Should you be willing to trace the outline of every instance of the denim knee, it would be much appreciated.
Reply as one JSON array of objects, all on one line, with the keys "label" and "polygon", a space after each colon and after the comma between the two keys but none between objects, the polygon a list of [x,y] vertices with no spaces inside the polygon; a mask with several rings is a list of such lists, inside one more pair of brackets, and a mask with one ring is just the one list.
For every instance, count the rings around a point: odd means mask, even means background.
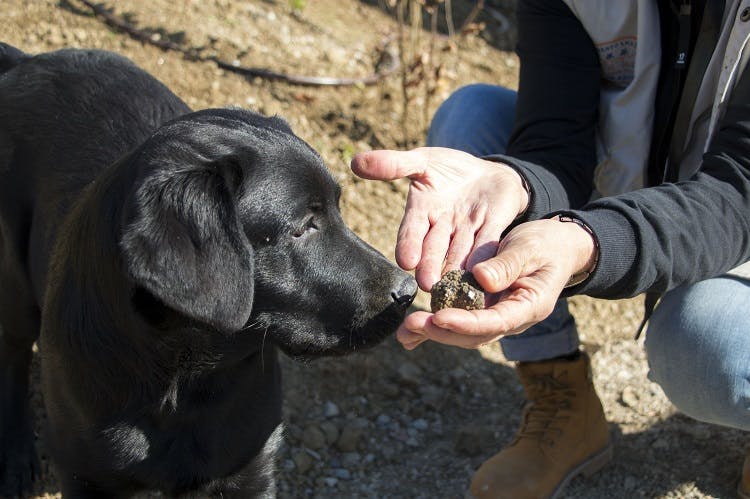
[{"label": "denim knee", "polygon": [[513,127],[517,93],[504,87],[485,84],[471,84],[458,89],[441,104],[432,119],[426,141],[427,145],[445,147],[461,150],[479,156],[504,153]]},{"label": "denim knee", "polygon": [[664,296],[650,319],[645,343],[650,367],[649,377],[661,386],[667,396],[680,411],[697,420],[750,431],[750,327],[746,318],[746,312],[750,303],[750,283],[729,277],[720,277],[675,289]]}]

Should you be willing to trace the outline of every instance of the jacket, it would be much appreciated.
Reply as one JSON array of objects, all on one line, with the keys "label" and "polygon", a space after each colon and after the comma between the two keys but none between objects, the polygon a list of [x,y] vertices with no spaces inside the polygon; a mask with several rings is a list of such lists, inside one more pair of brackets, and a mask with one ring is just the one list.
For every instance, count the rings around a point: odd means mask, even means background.
[{"label": "jacket", "polygon": [[592,227],[600,249],[598,266],[587,280],[565,292],[608,298],[630,297],[643,292],[662,293],[672,288],[730,272],[750,278],[748,266],[735,269],[750,259],[750,76],[745,48],[750,30],[750,0],[658,2],[654,0],[603,2],[595,0],[521,0],[518,10],[519,39],[517,48],[521,63],[516,122],[506,154],[492,157],[517,169],[528,182],[532,198],[522,221],[567,212]]}]

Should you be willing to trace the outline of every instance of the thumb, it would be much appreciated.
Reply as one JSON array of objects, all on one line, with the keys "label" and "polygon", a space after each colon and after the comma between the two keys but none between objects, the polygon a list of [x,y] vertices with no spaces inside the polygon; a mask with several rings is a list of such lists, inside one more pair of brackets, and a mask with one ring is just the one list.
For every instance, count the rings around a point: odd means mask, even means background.
[{"label": "thumb", "polygon": [[472,269],[472,273],[484,290],[489,293],[497,293],[506,289],[519,279],[523,275],[526,265],[526,255],[519,249],[511,247],[507,247],[498,253],[495,257],[476,264]]},{"label": "thumb", "polygon": [[426,169],[428,157],[417,150],[407,151],[381,150],[375,150],[356,154],[351,162],[351,169],[358,176],[366,179],[377,180],[393,180],[422,174]]}]

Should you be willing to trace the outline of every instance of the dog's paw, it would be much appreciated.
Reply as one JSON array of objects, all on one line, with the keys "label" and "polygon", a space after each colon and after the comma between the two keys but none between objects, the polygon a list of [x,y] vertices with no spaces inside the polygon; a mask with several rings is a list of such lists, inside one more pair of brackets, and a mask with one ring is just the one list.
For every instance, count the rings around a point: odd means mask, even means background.
[{"label": "dog's paw", "polygon": [[27,497],[36,478],[40,476],[40,465],[34,444],[33,434],[29,431],[6,435],[0,439],[0,498]]}]

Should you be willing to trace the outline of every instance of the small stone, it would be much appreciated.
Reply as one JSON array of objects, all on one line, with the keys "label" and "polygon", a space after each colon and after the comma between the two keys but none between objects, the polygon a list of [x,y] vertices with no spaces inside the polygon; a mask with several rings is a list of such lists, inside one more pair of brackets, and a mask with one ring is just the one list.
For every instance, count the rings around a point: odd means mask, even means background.
[{"label": "small stone", "polygon": [[340,433],[338,428],[336,424],[330,421],[325,421],[320,424],[321,430],[325,436],[325,440],[328,445],[333,444],[338,438]]},{"label": "small stone", "polygon": [[341,461],[343,465],[349,468],[361,465],[362,457],[359,453],[355,452],[347,452],[343,453]]},{"label": "small stone", "polygon": [[411,425],[414,428],[421,431],[426,430],[429,426],[428,422],[424,419],[423,418],[419,418],[419,419],[414,420]]},{"label": "small stone", "polygon": [[306,452],[302,451],[298,451],[293,454],[292,459],[296,468],[299,473],[305,473],[310,470],[314,462],[311,456]]},{"label": "small stone", "polygon": [[669,448],[669,443],[666,439],[662,438],[657,438],[652,444],[652,448],[660,450],[667,449]]},{"label": "small stone", "polygon": [[691,421],[692,424],[685,425],[685,431],[692,437],[698,440],[704,440],[710,438],[712,434],[710,428],[706,425]]},{"label": "small stone", "polygon": [[421,368],[415,364],[410,362],[405,362],[400,364],[397,370],[401,381],[407,384],[411,385],[418,386],[422,383],[423,379],[423,372]]},{"label": "small stone", "polygon": [[485,305],[485,298],[484,291],[470,272],[463,270],[454,270],[446,273],[438,282],[434,284],[431,290],[431,310],[435,312],[444,308],[459,308],[467,310],[474,310],[483,309]]},{"label": "small stone", "polygon": [[445,397],[445,392],[439,388],[431,385],[420,387],[421,399],[423,403],[432,408],[435,409],[439,408],[442,404],[442,402]]},{"label": "small stone", "polygon": [[362,429],[353,425],[346,425],[343,429],[335,445],[343,452],[352,452],[356,450],[363,432]]},{"label": "small stone", "polygon": [[623,486],[625,490],[631,490],[635,489],[638,483],[638,479],[632,476],[629,476],[625,478]]},{"label": "small stone", "polygon": [[351,474],[349,470],[342,468],[338,468],[331,470],[333,471],[333,475],[338,479],[343,480],[347,480],[351,479]]},{"label": "small stone", "polygon": [[460,454],[470,456],[478,455],[482,453],[484,446],[495,441],[494,431],[486,427],[480,427],[468,425],[458,429],[455,435],[454,446],[455,451]]},{"label": "small stone", "polygon": [[330,401],[327,401],[324,406],[323,412],[326,417],[334,417],[340,414],[340,410],[336,404]]},{"label": "small stone", "polygon": [[386,414],[381,414],[376,418],[376,423],[380,426],[384,426],[388,424],[391,420],[390,416]]},{"label": "small stone", "polygon": [[314,450],[320,449],[324,447],[326,443],[326,439],[325,435],[321,429],[316,426],[308,426],[304,431],[302,438],[302,443],[307,447]]},{"label": "small stone", "polygon": [[383,395],[390,398],[394,398],[399,395],[401,391],[396,383],[385,382],[381,384],[380,391]]},{"label": "small stone", "polygon": [[324,477],[324,482],[325,486],[330,487],[332,488],[337,486],[339,480],[335,477],[326,477],[325,479]]}]

